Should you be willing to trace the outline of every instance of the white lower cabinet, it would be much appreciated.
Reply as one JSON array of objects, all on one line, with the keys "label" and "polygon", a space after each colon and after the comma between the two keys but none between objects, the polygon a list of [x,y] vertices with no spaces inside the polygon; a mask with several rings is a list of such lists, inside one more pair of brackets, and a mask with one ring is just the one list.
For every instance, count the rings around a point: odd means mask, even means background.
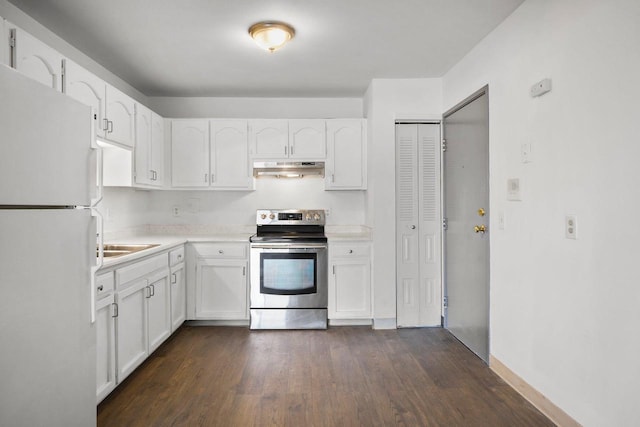
[{"label": "white lower cabinet", "polygon": [[168,259],[168,253],[158,254],[115,270],[116,284],[115,302],[116,336],[116,355],[117,383],[121,382],[143,362],[171,333],[171,300],[170,275]]},{"label": "white lower cabinet", "polygon": [[95,325],[97,341],[96,346],[97,359],[96,370],[96,393],[97,403],[100,403],[116,386],[116,368],[115,323],[114,312],[115,308],[114,299],[114,277],[113,272],[100,275],[96,279],[96,321]]},{"label": "white lower cabinet", "polygon": [[372,318],[371,299],[371,286],[370,273],[371,269],[370,250],[370,243],[333,243],[329,242],[329,255],[330,263],[328,296],[329,294],[328,311],[329,319],[358,319],[367,320]]},{"label": "white lower cabinet", "polygon": [[171,311],[172,333],[176,330],[183,324],[186,319],[186,291],[185,274],[184,251],[184,247],[171,251],[169,256],[170,260],[170,273],[171,301]]},{"label": "white lower cabinet", "polygon": [[187,264],[189,268],[187,293],[188,297],[188,315],[190,319],[205,320],[248,320],[248,276],[247,243],[199,243],[189,245]]}]

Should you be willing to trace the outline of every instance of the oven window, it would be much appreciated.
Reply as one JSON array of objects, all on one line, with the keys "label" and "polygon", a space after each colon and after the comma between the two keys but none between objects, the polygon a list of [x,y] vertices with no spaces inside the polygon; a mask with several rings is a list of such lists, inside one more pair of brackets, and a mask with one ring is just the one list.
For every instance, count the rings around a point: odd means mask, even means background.
[{"label": "oven window", "polygon": [[309,294],[317,293],[316,273],[317,257],[317,253],[262,253],[260,256],[260,292],[264,294],[288,295]]}]

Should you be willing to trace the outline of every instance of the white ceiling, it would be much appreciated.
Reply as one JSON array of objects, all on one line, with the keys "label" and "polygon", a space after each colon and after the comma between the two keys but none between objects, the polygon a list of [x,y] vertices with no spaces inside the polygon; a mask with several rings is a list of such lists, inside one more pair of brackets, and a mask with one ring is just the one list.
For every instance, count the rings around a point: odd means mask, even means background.
[{"label": "white ceiling", "polygon": [[[8,0],[29,15],[148,96],[358,97],[363,95],[372,78],[421,78],[442,76],[475,45],[521,4],[522,0],[174,0]],[[257,48],[246,31],[251,24],[262,20],[285,21],[296,28],[296,36],[287,46],[272,54]]]}]

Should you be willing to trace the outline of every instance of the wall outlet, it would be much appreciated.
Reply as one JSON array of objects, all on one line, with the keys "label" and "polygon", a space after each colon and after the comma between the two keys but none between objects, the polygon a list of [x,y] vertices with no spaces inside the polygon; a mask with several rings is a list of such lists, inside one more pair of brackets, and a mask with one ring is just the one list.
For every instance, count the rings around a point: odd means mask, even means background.
[{"label": "wall outlet", "polygon": [[568,239],[573,239],[573,240],[577,239],[577,216],[575,215],[566,215],[565,218],[565,237]]},{"label": "wall outlet", "polygon": [[180,207],[176,205],[175,204],[172,208],[172,213],[174,217],[179,217],[181,213],[180,211]]}]

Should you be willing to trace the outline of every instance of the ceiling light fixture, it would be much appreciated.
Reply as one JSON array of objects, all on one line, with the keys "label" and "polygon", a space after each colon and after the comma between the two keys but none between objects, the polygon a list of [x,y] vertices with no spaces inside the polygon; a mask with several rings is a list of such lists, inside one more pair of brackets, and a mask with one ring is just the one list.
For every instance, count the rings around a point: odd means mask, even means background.
[{"label": "ceiling light fixture", "polygon": [[295,30],[290,25],[280,22],[266,21],[264,22],[259,22],[251,26],[248,31],[251,36],[260,47],[270,52],[273,52],[283,46],[295,36]]}]

